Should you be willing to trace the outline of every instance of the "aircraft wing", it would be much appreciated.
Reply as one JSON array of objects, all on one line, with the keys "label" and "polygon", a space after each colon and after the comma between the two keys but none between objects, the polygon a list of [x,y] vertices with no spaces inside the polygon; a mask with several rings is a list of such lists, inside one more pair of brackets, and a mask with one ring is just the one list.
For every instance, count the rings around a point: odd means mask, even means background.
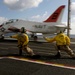
[{"label": "aircraft wing", "polygon": [[55,27],[60,28],[67,28],[67,26],[65,25],[55,25]]},{"label": "aircraft wing", "polygon": [[67,29],[68,27],[65,25],[55,25],[56,28],[63,28]]},{"label": "aircraft wing", "polygon": [[69,28],[65,25],[56,25],[55,26],[57,29],[58,30],[64,31]]},{"label": "aircraft wing", "polygon": [[7,29],[13,32],[20,32],[20,29],[17,28],[12,26],[13,27],[10,27]]},{"label": "aircraft wing", "polygon": [[[14,27],[15,26],[11,26],[7,29],[13,32],[20,32],[20,28]],[[32,32],[28,30],[27,30],[25,31]]]}]

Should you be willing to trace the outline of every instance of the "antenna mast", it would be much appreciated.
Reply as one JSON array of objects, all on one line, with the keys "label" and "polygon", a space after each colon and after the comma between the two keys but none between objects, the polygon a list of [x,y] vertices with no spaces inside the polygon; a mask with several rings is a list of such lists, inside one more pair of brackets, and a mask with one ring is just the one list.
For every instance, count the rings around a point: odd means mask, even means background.
[{"label": "antenna mast", "polygon": [[68,19],[67,23],[68,29],[67,30],[67,34],[70,38],[70,22],[71,24],[70,18],[71,8],[70,4],[71,6],[71,0],[68,0]]}]

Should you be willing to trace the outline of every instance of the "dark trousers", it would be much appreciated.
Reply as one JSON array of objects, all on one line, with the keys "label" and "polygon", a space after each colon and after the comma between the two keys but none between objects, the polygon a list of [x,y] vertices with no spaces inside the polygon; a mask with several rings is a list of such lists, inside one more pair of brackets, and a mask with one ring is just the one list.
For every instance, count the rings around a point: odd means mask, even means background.
[{"label": "dark trousers", "polygon": [[69,46],[65,45],[56,45],[57,49],[57,51],[64,51],[69,55],[72,57],[74,57],[75,55],[73,51]]}]

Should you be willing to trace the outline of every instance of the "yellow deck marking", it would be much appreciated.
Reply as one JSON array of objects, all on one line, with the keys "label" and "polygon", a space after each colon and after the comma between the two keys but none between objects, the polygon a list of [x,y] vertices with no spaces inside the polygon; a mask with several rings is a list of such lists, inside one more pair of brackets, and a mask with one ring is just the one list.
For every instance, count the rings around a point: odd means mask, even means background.
[{"label": "yellow deck marking", "polygon": [[25,58],[19,58],[11,56],[10,57],[6,57],[8,58],[16,60],[28,62],[35,63],[39,64],[52,66],[57,67],[69,69],[75,70],[75,66],[66,66],[68,65],[54,63],[42,61],[41,60],[37,60]]},{"label": "yellow deck marking", "polygon": [[17,60],[22,61],[34,63],[43,65],[47,65],[57,67],[69,69],[75,70],[75,66],[66,66],[68,65],[54,63],[42,61],[41,60],[37,60],[26,58],[19,58],[14,56],[10,56],[8,57],[0,57],[0,59],[4,59],[5,58]]}]

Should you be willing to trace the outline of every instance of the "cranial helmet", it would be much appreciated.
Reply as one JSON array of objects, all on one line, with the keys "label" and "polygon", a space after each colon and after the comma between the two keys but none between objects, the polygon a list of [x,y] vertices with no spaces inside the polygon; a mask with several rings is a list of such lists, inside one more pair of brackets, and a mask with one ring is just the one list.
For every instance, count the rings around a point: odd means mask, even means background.
[{"label": "cranial helmet", "polygon": [[23,26],[21,29],[21,33],[26,33],[26,30]]},{"label": "cranial helmet", "polygon": [[59,30],[58,29],[57,34],[63,33],[63,31]]},{"label": "cranial helmet", "polygon": [[60,31],[60,33],[63,33],[63,31]]}]

